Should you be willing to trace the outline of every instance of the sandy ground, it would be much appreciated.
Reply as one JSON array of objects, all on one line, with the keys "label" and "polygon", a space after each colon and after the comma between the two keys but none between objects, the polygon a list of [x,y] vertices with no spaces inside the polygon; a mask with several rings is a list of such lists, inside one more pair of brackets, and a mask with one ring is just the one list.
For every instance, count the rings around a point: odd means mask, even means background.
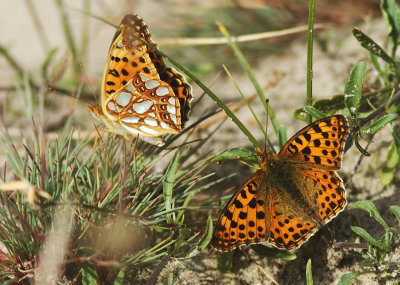
[{"label": "sandy ground", "polygon": [[[276,72],[281,72],[283,76],[274,87],[269,88],[266,93],[275,112],[279,123],[288,125],[288,138],[306,124],[293,118],[292,112],[305,104],[306,88],[306,44],[304,39],[285,44],[279,56],[265,54],[253,68],[257,78],[262,86],[273,80]],[[259,257],[250,250],[251,256],[281,284],[305,284],[305,266],[308,258],[312,258],[314,280],[315,284],[336,284],[342,274],[354,271],[357,258],[353,251],[330,248],[330,232],[324,229],[313,237],[297,252],[298,258],[293,261],[273,260]],[[384,164],[388,143],[392,139],[387,131],[373,142],[370,149],[372,157],[365,158],[357,172],[353,173],[360,155],[354,148],[345,154],[341,174],[347,186],[349,204],[357,200],[370,199],[374,202],[384,217],[392,226],[396,225],[393,215],[388,211],[388,205],[399,204],[400,197],[397,190],[398,176],[392,186],[384,187],[379,183],[379,170]],[[346,25],[325,31],[333,36],[328,42],[327,50],[321,50],[321,46],[316,43],[314,53],[314,99],[328,98],[343,91],[344,85],[351,69],[359,60],[368,59],[368,55],[358,44],[351,34],[351,27]],[[193,260],[173,260],[160,275],[159,284],[165,284],[168,272],[176,272],[176,284],[271,284],[254,263],[239,254],[235,255],[232,273],[222,274],[217,270],[216,252],[210,247]],[[0,6],[0,26],[2,30],[2,44],[12,48],[11,52],[24,64],[24,69],[33,70],[39,66],[46,56],[45,48],[40,43],[26,7],[23,3],[10,0],[3,0]],[[119,22],[121,16],[135,7],[135,11],[144,18],[153,31],[165,24],[160,20],[169,18],[163,6],[154,1],[135,1],[130,4],[123,1],[119,4],[93,2],[93,12],[102,15],[115,24]],[[95,85],[100,84],[105,58],[115,28],[91,19],[92,36],[90,44],[89,65],[84,67],[89,79]],[[354,219],[377,238],[382,234],[382,230],[365,212],[351,211],[347,208],[329,226],[337,241],[346,241],[354,237],[349,227],[354,224]],[[61,32],[60,17],[53,1],[45,0],[36,7],[40,12],[44,30],[48,38],[50,46],[60,46],[60,58],[65,51],[65,42]],[[229,147],[251,147],[250,143],[231,121],[227,120],[219,131],[206,146],[207,150],[211,150],[215,153]],[[232,82],[224,75],[216,75],[222,68],[218,67],[201,80],[225,101],[238,100],[239,95]],[[231,186],[239,186],[250,172],[238,162],[232,162],[227,167],[215,166],[214,170],[221,176],[238,171],[243,174],[230,181]],[[360,25],[364,31],[375,39],[383,42],[385,25],[382,20],[368,19]],[[247,108],[237,111],[238,116],[259,140],[263,142],[263,136]],[[255,92],[249,80],[240,70],[234,70],[233,75],[243,92],[248,96]],[[4,59],[0,58],[0,85],[7,86],[13,81],[13,75]],[[72,27],[79,29],[80,21],[79,0],[64,2],[70,8]],[[214,104],[209,98],[205,98],[192,113],[191,123],[202,115],[205,109]],[[82,119],[77,120],[77,127],[84,128],[93,124],[86,124],[86,118],[90,118],[85,105],[77,107],[77,113]],[[8,126],[19,137],[22,126],[26,123],[26,119],[8,120]],[[45,122],[50,123],[59,119],[50,116],[57,114],[62,116],[67,114],[69,110],[56,107],[54,114],[50,109]],[[357,284],[374,284],[372,276],[368,275],[361,278]],[[261,119],[265,118],[264,111],[259,104],[254,104],[255,111]],[[216,124],[199,134],[199,138],[204,136],[215,128]],[[202,91],[194,85],[194,96],[198,98]],[[142,274],[143,282],[150,275],[150,270]],[[69,102],[69,98],[59,98],[60,102]],[[163,14],[162,18],[154,17],[154,14]],[[156,36],[161,37],[163,33],[155,32]],[[371,70],[371,65],[367,64],[367,69]],[[165,25],[174,23],[173,19]],[[213,1],[206,1],[205,6]],[[24,104],[18,101],[13,104]],[[6,96],[3,91],[0,96]]]}]

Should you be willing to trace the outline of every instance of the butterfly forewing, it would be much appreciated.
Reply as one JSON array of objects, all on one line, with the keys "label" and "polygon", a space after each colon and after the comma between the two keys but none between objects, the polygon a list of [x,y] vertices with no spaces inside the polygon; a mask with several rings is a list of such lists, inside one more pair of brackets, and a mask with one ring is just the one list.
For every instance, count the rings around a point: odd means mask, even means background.
[{"label": "butterfly forewing", "polygon": [[290,139],[282,148],[279,153],[282,158],[305,162],[311,165],[314,164],[317,168],[322,167],[334,170],[340,169],[344,143],[348,133],[348,128],[347,119],[341,115],[334,115],[314,122],[301,130]]}]

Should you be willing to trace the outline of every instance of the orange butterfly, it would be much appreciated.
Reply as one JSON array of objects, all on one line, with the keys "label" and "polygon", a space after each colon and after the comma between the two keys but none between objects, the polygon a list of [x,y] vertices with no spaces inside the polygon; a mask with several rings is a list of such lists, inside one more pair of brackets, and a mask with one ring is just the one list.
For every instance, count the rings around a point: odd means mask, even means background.
[{"label": "orange butterfly", "polygon": [[[152,41],[147,26],[140,17],[134,14],[127,14],[122,20],[119,27],[114,36],[109,52],[103,77],[101,101],[100,105],[88,105],[92,113],[109,127],[111,131],[124,135],[128,134],[144,136],[148,142],[162,146],[163,142],[159,137],[167,134],[180,132],[188,118],[190,107],[190,102],[192,98],[190,85],[186,82],[183,76],[174,69],[165,65],[163,58],[155,52],[156,44]],[[151,48],[141,41],[149,42]]]},{"label": "orange butterfly", "polygon": [[298,247],[308,239],[322,225],[327,223],[346,207],[346,193],[341,179],[335,171],[340,169],[344,143],[348,134],[348,126],[346,118],[341,115],[335,115],[318,120],[302,129],[285,144],[278,154],[260,147],[256,150],[259,157],[260,169],[251,176],[230,200],[224,209],[217,223],[213,238],[213,245],[217,250],[228,251],[241,245],[267,241],[279,248],[293,249]]}]

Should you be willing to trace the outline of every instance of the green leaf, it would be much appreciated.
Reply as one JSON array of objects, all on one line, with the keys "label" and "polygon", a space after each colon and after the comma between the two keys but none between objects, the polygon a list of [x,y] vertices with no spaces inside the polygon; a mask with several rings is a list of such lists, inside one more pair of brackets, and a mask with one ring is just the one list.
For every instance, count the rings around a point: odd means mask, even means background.
[{"label": "green leaf", "polygon": [[340,279],[338,283],[338,285],[350,285],[352,284],[354,280],[356,280],[358,276],[360,276],[364,274],[366,274],[369,272],[365,272],[355,271],[357,272],[343,274]]},{"label": "green leaf", "polygon": [[387,230],[389,229],[389,227],[385,221],[383,219],[374,205],[371,201],[366,200],[364,201],[357,201],[350,206],[351,210],[359,209],[368,212],[372,218],[373,218],[377,221]]},{"label": "green leaf", "polygon": [[400,138],[398,134],[394,131],[392,125],[389,125],[389,127],[393,137],[393,142],[395,143],[398,154],[400,157]]},{"label": "green leaf", "polygon": [[82,275],[82,284],[85,285],[97,284],[98,278],[94,264],[92,262],[88,263],[85,263],[84,267],[81,269]]},{"label": "green leaf", "polygon": [[344,95],[336,95],[329,99],[324,99],[318,100],[313,103],[313,107],[328,115],[332,115],[336,113],[337,113],[337,111],[342,109],[345,107],[344,102]]},{"label": "green leaf", "polygon": [[258,157],[255,151],[244,148],[233,148],[228,150],[227,150],[216,156],[211,160],[212,163],[227,160],[241,160],[246,162],[252,165],[258,165]]},{"label": "green leaf", "polygon": [[382,246],[379,242],[379,241],[374,238],[364,229],[360,227],[355,226],[351,226],[351,229],[358,235],[363,238],[370,244],[376,246],[380,248]]},{"label": "green leaf", "polygon": [[184,232],[183,230],[179,230],[175,241],[174,248],[172,252],[172,254],[176,255],[178,251],[182,248],[186,241],[185,240],[184,236]]},{"label": "green leaf", "polygon": [[381,129],[389,123],[393,121],[397,116],[394,114],[389,114],[382,117],[376,121],[371,123],[368,127],[364,128],[360,128],[362,133],[373,134],[380,130]]},{"label": "green leaf", "polygon": [[386,53],[382,47],[381,47],[374,41],[368,36],[361,31],[361,30],[357,28],[353,28],[353,34],[363,47],[373,54],[379,57],[385,61],[393,66],[396,66],[396,64],[392,58]]},{"label": "green leaf", "polygon": [[[163,182],[163,193],[165,208],[166,212],[171,211],[173,205],[172,204],[172,196],[173,188],[175,184],[176,174],[179,165],[180,153],[176,152],[169,165],[166,171]],[[167,223],[172,223],[173,220],[173,216],[172,218],[173,213],[170,212],[166,214],[166,219]]]},{"label": "green leaf", "polygon": [[398,6],[395,0],[381,0],[381,2],[380,6],[387,25],[388,31],[388,35],[390,39],[391,43],[391,54],[393,57],[395,56],[398,43],[400,34],[400,29],[399,10]]},{"label": "green leaf", "polygon": [[306,283],[307,285],[311,285],[315,284],[313,282],[312,274],[311,259],[308,259],[306,267]]},{"label": "green leaf", "polygon": [[208,216],[206,230],[205,230],[203,235],[200,239],[198,243],[191,248],[186,255],[186,258],[192,258],[197,255],[204,249],[208,246],[212,238],[213,232],[213,224],[212,220],[210,216]]},{"label": "green leaf", "polygon": [[232,267],[232,263],[233,251],[228,251],[230,252],[222,252],[217,255],[217,260],[218,268],[220,272],[225,273],[230,271]]},{"label": "green leaf", "polygon": [[252,244],[254,245],[250,245],[252,249],[260,255],[270,258],[278,259],[293,260],[297,258],[297,256],[289,251],[287,250],[280,249],[273,247],[268,247],[264,245],[260,244]]},{"label": "green leaf", "polygon": [[113,285],[120,285],[124,284],[125,272],[123,269],[121,269],[118,274],[114,281]]},{"label": "green leaf", "polygon": [[206,230],[205,231],[203,235],[199,241],[189,252],[186,257],[189,258],[191,258],[197,255],[204,249],[207,247],[211,240],[213,235],[213,224],[211,216],[209,216],[207,222]]},{"label": "green leaf", "polygon": [[[345,107],[344,102],[344,95],[336,95],[329,99],[324,99],[318,100],[313,102],[312,106],[316,109],[325,114],[326,116],[335,114],[340,110],[341,110]],[[303,106],[303,108],[296,109],[294,113],[294,117],[300,120],[307,121],[305,114],[307,114],[306,113]]]},{"label": "green leaf", "polygon": [[360,227],[354,226],[352,226],[351,229],[358,235],[364,239],[371,245],[379,248],[385,250],[391,250],[391,247],[386,247],[388,246],[384,243],[379,241],[374,238],[364,229]]},{"label": "green leaf", "polygon": [[[202,190],[203,189],[197,189],[189,192],[189,193],[185,199],[183,205],[182,203],[182,207],[183,209],[179,211],[176,220],[176,222],[180,223],[182,217],[182,219],[182,223],[183,221],[182,215],[183,217],[183,213],[184,214],[189,203],[196,194]],[[191,187],[190,187],[185,190],[188,191],[189,191]],[[196,184],[192,184],[193,187]]]},{"label": "green leaf", "polygon": [[174,278],[173,280],[174,274],[174,272],[169,272],[168,275],[168,279],[167,283],[168,285],[172,285],[174,284],[173,282]]},{"label": "green leaf", "polygon": [[305,112],[313,117],[317,119],[320,119],[326,117],[326,115],[325,114],[314,107],[312,106],[305,106],[304,109]]},{"label": "green leaf", "polygon": [[386,159],[386,164],[382,170],[380,176],[380,180],[382,185],[388,185],[392,180],[396,171],[400,158],[397,147],[395,143],[396,142],[392,142],[391,146],[387,154]]},{"label": "green leaf", "polygon": [[202,250],[207,247],[210,242],[212,238],[213,232],[213,222],[211,216],[209,216],[207,222],[206,229],[198,244],[199,249]]},{"label": "green leaf", "polygon": [[366,64],[364,61],[361,61],[355,65],[351,72],[348,80],[345,85],[344,94],[345,106],[349,109],[352,114],[356,113],[360,105],[362,92],[363,77],[365,72]]},{"label": "green leaf", "polygon": [[[385,233],[380,240],[383,244],[385,247],[386,248],[391,248],[389,249],[393,248],[391,246],[393,239],[393,233],[389,231],[386,231]],[[384,256],[383,257],[384,259]]]},{"label": "green leaf", "polygon": [[396,205],[393,205],[389,207],[390,211],[394,214],[395,214],[396,217],[399,223],[400,223],[400,207]]}]

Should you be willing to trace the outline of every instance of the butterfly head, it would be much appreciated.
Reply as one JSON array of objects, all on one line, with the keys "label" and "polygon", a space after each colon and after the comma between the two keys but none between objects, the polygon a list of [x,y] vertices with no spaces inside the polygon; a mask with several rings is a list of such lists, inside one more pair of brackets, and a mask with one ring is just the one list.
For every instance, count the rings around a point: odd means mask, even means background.
[{"label": "butterfly head", "polygon": [[258,157],[259,163],[261,167],[261,168],[265,170],[267,167],[267,165],[273,163],[275,157],[278,157],[270,150],[265,150],[264,148],[260,147],[259,146],[256,150]]}]

